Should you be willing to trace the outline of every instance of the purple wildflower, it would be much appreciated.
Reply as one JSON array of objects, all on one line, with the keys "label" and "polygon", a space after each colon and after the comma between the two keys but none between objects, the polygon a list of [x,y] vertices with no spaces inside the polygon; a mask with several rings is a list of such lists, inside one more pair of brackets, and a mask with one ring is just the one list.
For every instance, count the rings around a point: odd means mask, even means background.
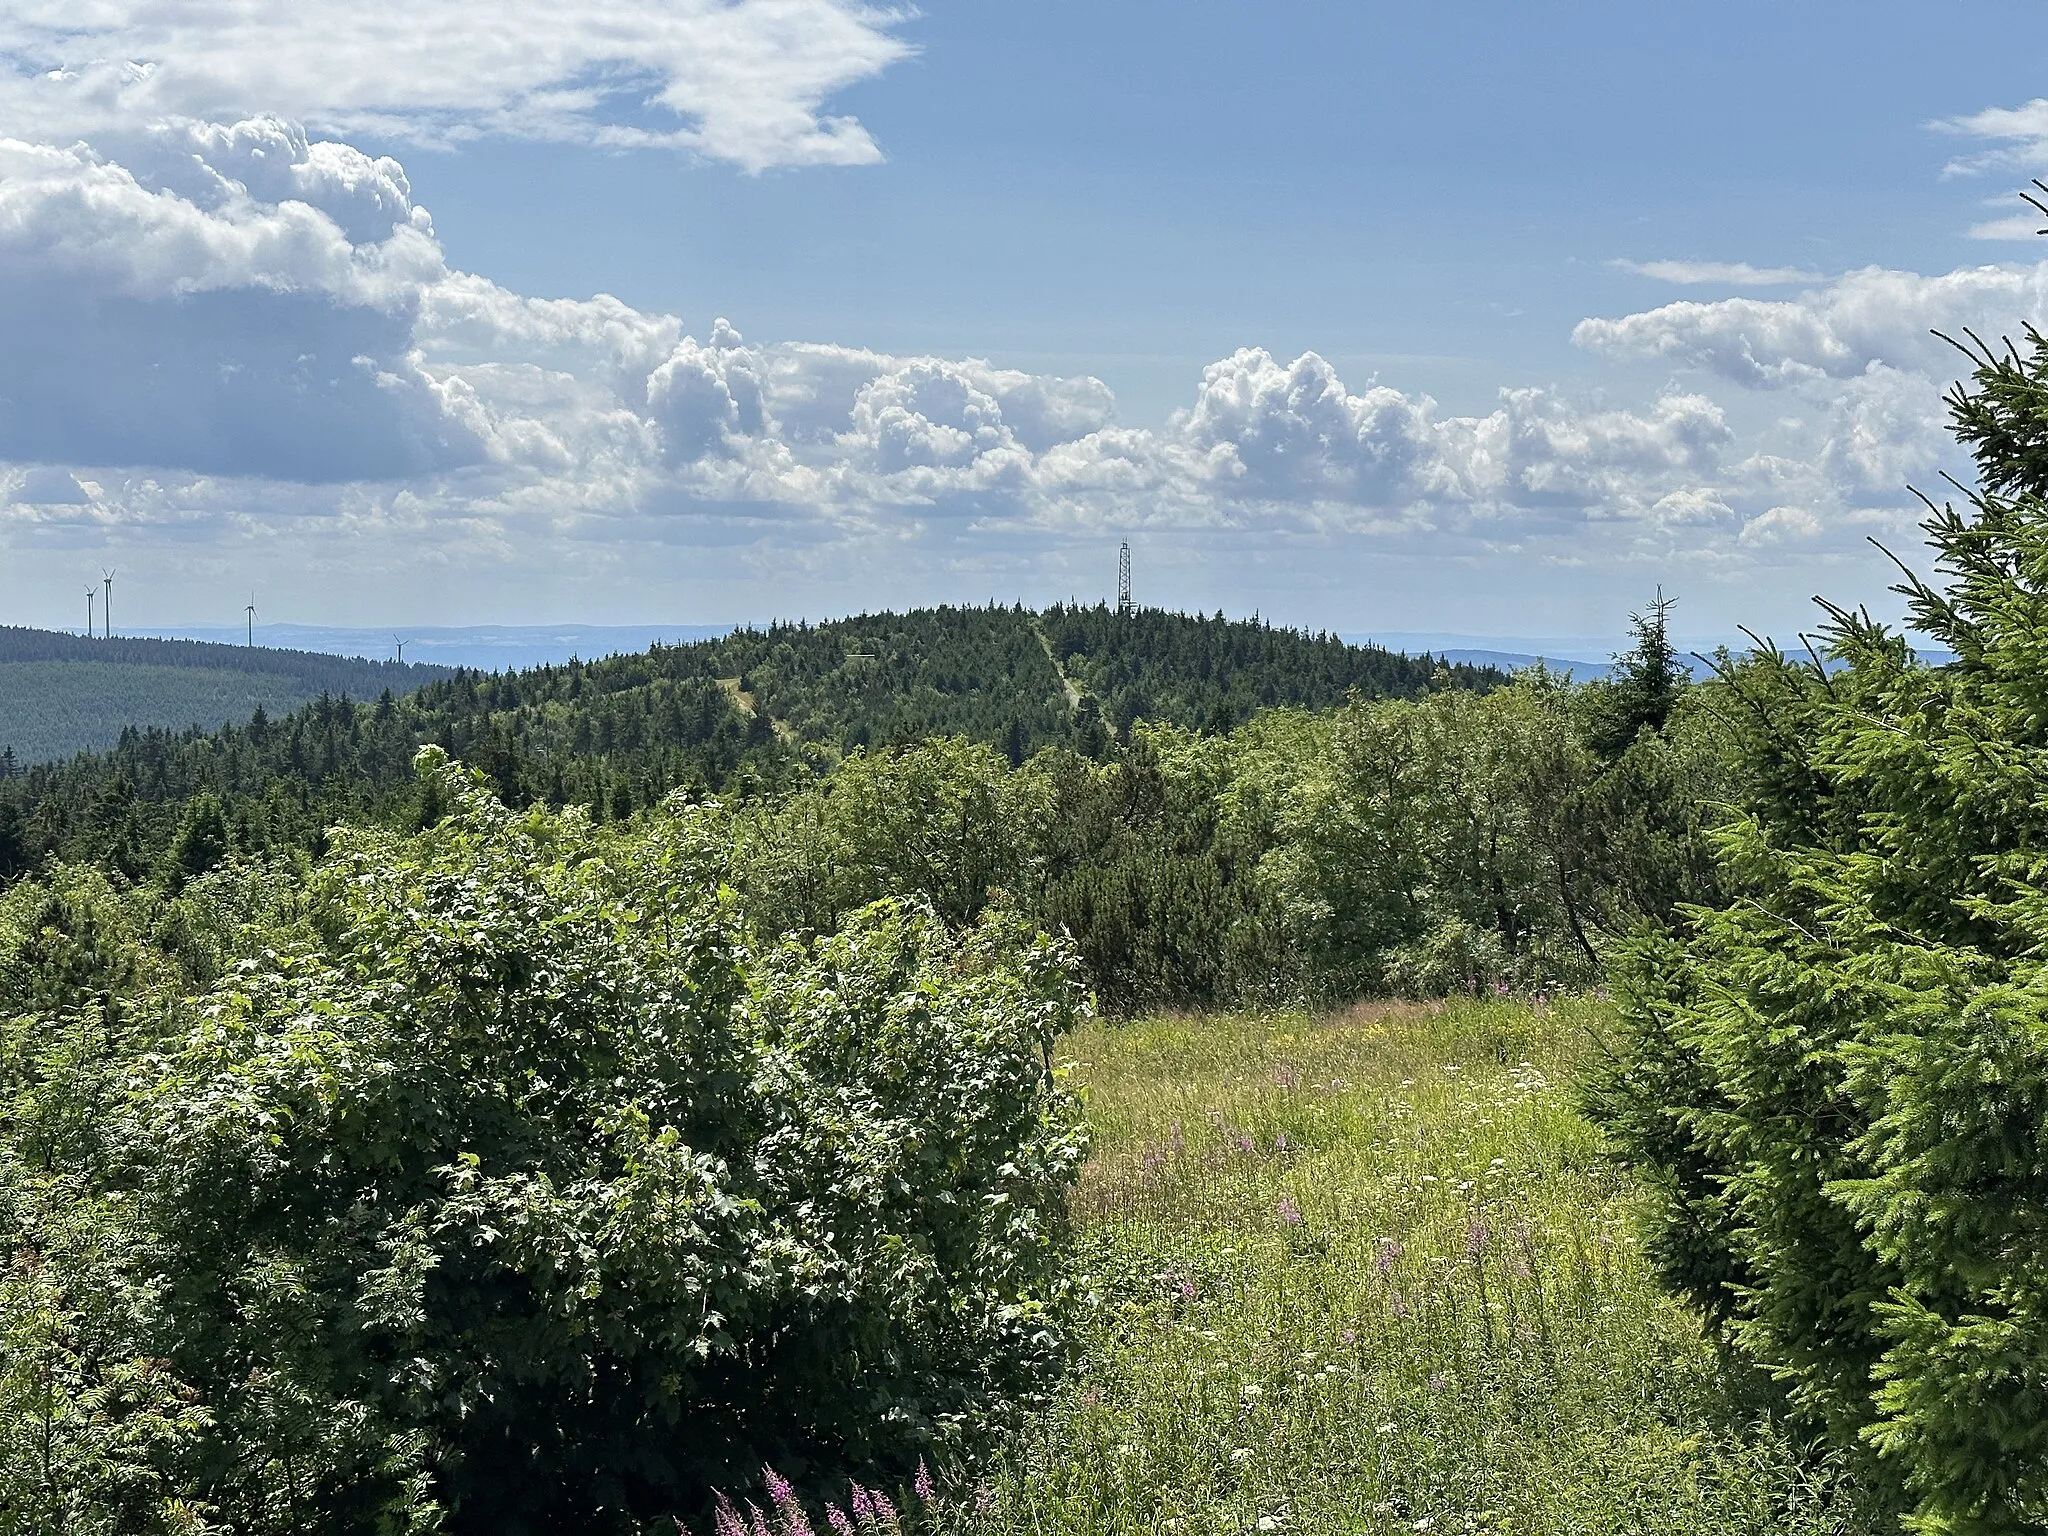
[{"label": "purple wildflower", "polygon": [[831,1503],[827,1508],[826,1515],[828,1523],[837,1536],[855,1536],[856,1528],[852,1519],[841,1507]]},{"label": "purple wildflower", "polygon": [[1291,1197],[1283,1195],[1278,1204],[1278,1213],[1283,1222],[1289,1225],[1299,1225],[1302,1220],[1301,1212]]},{"label": "purple wildflower", "polygon": [[1470,1219],[1468,1225],[1466,1252],[1467,1259],[1476,1259],[1484,1252],[1490,1237],[1490,1230],[1482,1217],[1475,1213]]},{"label": "purple wildflower", "polygon": [[920,1501],[928,1505],[936,1501],[936,1489],[924,1459],[920,1459],[913,1483],[913,1489]]},{"label": "purple wildflower", "polygon": [[873,1495],[861,1485],[855,1482],[850,1485],[850,1500],[855,1518],[865,1524],[873,1524],[878,1517]]},{"label": "purple wildflower", "polygon": [[888,1532],[895,1533],[901,1530],[899,1516],[893,1504],[883,1492],[876,1490],[872,1496],[879,1521]]},{"label": "purple wildflower", "polygon": [[1404,1251],[1400,1242],[1392,1237],[1382,1237],[1376,1246],[1374,1261],[1376,1271],[1381,1278],[1387,1277]]},{"label": "purple wildflower", "polygon": [[750,1518],[749,1527],[749,1536],[775,1536],[763,1511],[750,1500],[747,1507]]},{"label": "purple wildflower", "polygon": [[764,1483],[774,1506],[779,1509],[786,1509],[796,1501],[790,1483],[771,1466],[763,1468]]},{"label": "purple wildflower", "polygon": [[1192,1280],[1183,1276],[1179,1282],[1180,1295],[1185,1299],[1193,1299],[1197,1293],[1196,1288]]},{"label": "purple wildflower", "polygon": [[713,1530],[716,1536],[746,1536],[746,1525],[728,1497],[721,1491],[716,1496]]},{"label": "purple wildflower", "polygon": [[1339,1340],[1347,1346],[1355,1343],[1357,1338],[1357,1332],[1348,1328],[1340,1331]]}]

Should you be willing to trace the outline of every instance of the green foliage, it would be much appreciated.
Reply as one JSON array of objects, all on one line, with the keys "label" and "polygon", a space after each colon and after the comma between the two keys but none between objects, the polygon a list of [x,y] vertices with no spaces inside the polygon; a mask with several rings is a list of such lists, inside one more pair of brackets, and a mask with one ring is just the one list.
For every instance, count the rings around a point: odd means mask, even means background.
[{"label": "green foliage", "polygon": [[1977,451],[1982,488],[1962,510],[1937,508],[1926,525],[1946,583],[1905,585],[1915,627],[1956,653],[1954,664],[1930,669],[1866,616],[1831,608],[1825,638],[1831,669],[1762,655],[1731,671],[1745,768],[1741,815],[1716,840],[1732,903],[1691,912],[1688,932],[1642,944],[1624,980],[1624,1029],[1594,1105],[1616,1143],[1659,1192],[1653,1250],[1668,1282],[1704,1310],[1734,1347],[1782,1377],[1793,1405],[1867,1456],[1911,1530],[1991,1536],[2039,1530],[2048,1520],[2048,1097],[2048,866],[2048,478],[2043,477],[2041,389],[2048,349],[2029,331],[2029,353],[1987,354],[1955,406],[1959,435]]},{"label": "green foliage", "polygon": [[1487,694],[1445,689],[1415,701],[1354,701],[1329,714],[1270,710],[1227,736],[1141,722],[1103,759],[1048,747],[1014,770],[995,748],[951,738],[856,753],[814,788],[745,807],[732,819],[750,911],[761,933],[829,932],[846,912],[887,892],[917,892],[954,923],[971,920],[996,891],[1006,892],[1047,929],[1070,935],[1100,1004],[1116,1014],[1253,999],[1343,999],[1384,990],[1429,995],[1501,986],[1554,987],[1588,981],[1613,935],[1719,889],[1700,840],[1725,776],[1721,728],[1714,714],[1677,689],[1661,725],[1647,725],[1607,764],[1590,748],[1585,718],[1605,703],[1540,674]]},{"label": "green foliage", "polygon": [[635,1531],[751,1480],[765,1460],[812,1478],[905,1476],[920,1456],[965,1454],[1057,1364],[1065,1197],[1083,1145],[1048,1059],[1078,1006],[1064,955],[998,902],[956,929],[915,900],[870,904],[817,942],[752,948],[715,815],[673,803],[628,831],[595,828],[581,812],[513,811],[431,749],[421,771],[440,813],[425,833],[344,832],[317,869],[230,865],[191,881],[176,900],[67,869],[0,897],[0,1017],[7,1020],[0,1150],[0,1231],[9,1259],[1,1504],[24,1530]]}]

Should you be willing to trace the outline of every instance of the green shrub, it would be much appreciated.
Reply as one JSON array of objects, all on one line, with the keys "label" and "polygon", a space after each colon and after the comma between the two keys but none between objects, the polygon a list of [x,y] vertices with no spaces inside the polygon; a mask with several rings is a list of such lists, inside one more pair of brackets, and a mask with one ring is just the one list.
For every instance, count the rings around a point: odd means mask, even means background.
[{"label": "green shrub", "polygon": [[1750,791],[1717,845],[1732,904],[1696,911],[1683,938],[1644,940],[1618,987],[1625,1023],[1614,1065],[1595,1092],[1595,1113],[1660,1193],[1654,1252],[1668,1282],[1697,1303],[1735,1347],[1769,1367],[1813,1421],[1868,1455],[1911,1530],[1992,1535],[2048,1526],[2048,858],[2048,461],[2043,460],[2048,344],[2030,330],[2028,354],[1984,355],[1973,388],[1953,401],[1960,435],[1976,451],[1982,487],[1962,513],[1944,506],[1926,523],[1947,582],[1942,592],[1909,580],[1914,625],[1958,658],[1929,668],[1866,616],[1833,609],[1826,639],[1835,669],[1762,655],[1734,671]]},{"label": "green shrub", "polygon": [[[1067,956],[998,906],[957,932],[919,903],[883,902],[855,913],[833,937],[753,954],[710,821],[678,805],[631,831],[594,831],[580,812],[513,814],[431,748],[422,761],[448,812],[417,839],[343,833],[297,902],[258,901],[217,984],[201,992],[152,980],[170,961],[90,978],[21,892],[0,973],[70,979],[10,1029],[1,1238],[16,1261],[9,1322],[48,1365],[6,1377],[6,1497],[40,1513],[21,1529],[171,1527],[203,1517],[240,1531],[626,1531],[703,1509],[712,1489],[744,1487],[767,1461],[799,1475],[901,1478],[924,1456],[963,1451],[1056,1362],[1064,1199],[1083,1152],[1068,1098],[1050,1080],[1049,1049],[1077,1009]],[[80,1443],[46,1475],[22,1460],[42,1400]]]}]

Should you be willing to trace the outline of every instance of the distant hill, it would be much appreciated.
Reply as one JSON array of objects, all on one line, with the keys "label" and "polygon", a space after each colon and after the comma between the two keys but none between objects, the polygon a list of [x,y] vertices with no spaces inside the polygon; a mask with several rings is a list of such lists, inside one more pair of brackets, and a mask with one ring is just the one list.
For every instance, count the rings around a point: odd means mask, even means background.
[{"label": "distant hill", "polygon": [[[1608,677],[1615,670],[1612,662],[1597,662],[1580,659],[1488,649],[1464,648],[1448,648],[1441,652],[1445,659],[1512,672],[1527,670],[1541,665],[1553,674],[1566,675],[1581,682]],[[1688,662],[1696,676],[1703,671],[1697,664]]]},{"label": "distant hill", "polygon": [[[568,624],[538,625],[405,626],[398,629],[280,624],[255,625],[256,643],[268,647],[373,659],[392,658],[401,639],[408,660],[495,673],[645,651],[654,645],[686,643],[725,635],[738,626],[730,624],[605,625]],[[186,638],[239,646],[246,630],[232,626],[181,626],[140,631],[164,638]]]},{"label": "distant hill", "polygon": [[100,755],[34,768],[0,787],[0,832],[11,814],[30,853],[146,861],[174,835],[181,802],[205,793],[221,801],[240,845],[311,841],[336,821],[401,821],[421,813],[410,763],[419,745],[434,742],[488,774],[508,803],[580,803],[613,820],[681,785],[742,796],[805,779],[844,751],[938,734],[964,735],[994,744],[1015,760],[1052,745],[1100,756],[1139,719],[1222,730],[1272,706],[1330,707],[1349,697],[1413,697],[1439,683],[1482,690],[1506,682],[1506,673],[1225,617],[1060,606],[1043,612],[988,606],[865,615],[821,624],[784,624],[594,661],[492,674],[462,671],[387,701],[378,687],[327,682],[314,702],[200,735],[168,727],[129,733]]},{"label": "distant hill", "polygon": [[373,699],[388,689],[400,695],[451,673],[447,667],[400,665],[294,651],[149,638],[92,639],[66,633],[0,626],[0,755],[11,749],[16,764],[29,765],[116,746],[127,728],[180,732],[196,727],[205,730],[248,720],[257,709],[284,715],[325,694]]}]

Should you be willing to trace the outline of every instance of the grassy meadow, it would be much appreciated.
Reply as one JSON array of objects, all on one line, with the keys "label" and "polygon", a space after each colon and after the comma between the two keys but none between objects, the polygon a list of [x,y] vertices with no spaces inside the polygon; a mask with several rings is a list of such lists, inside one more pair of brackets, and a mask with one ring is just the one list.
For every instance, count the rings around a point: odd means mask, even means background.
[{"label": "grassy meadow", "polygon": [[1066,1043],[1096,1143],[1078,1198],[1090,1267],[1083,1363],[1057,1404],[1028,1427],[962,1523],[978,1533],[1208,1532],[1847,1533],[1869,1529],[1846,1478],[1772,1419],[1757,1382],[1730,1375],[1691,1319],[1656,1289],[1633,1239],[1630,1178],[1601,1159],[1593,1132],[1573,1111],[1573,1076],[1597,1045],[1604,1003],[1487,1001],[1362,1006],[1326,1017],[1284,1012],[1095,1023]]}]

